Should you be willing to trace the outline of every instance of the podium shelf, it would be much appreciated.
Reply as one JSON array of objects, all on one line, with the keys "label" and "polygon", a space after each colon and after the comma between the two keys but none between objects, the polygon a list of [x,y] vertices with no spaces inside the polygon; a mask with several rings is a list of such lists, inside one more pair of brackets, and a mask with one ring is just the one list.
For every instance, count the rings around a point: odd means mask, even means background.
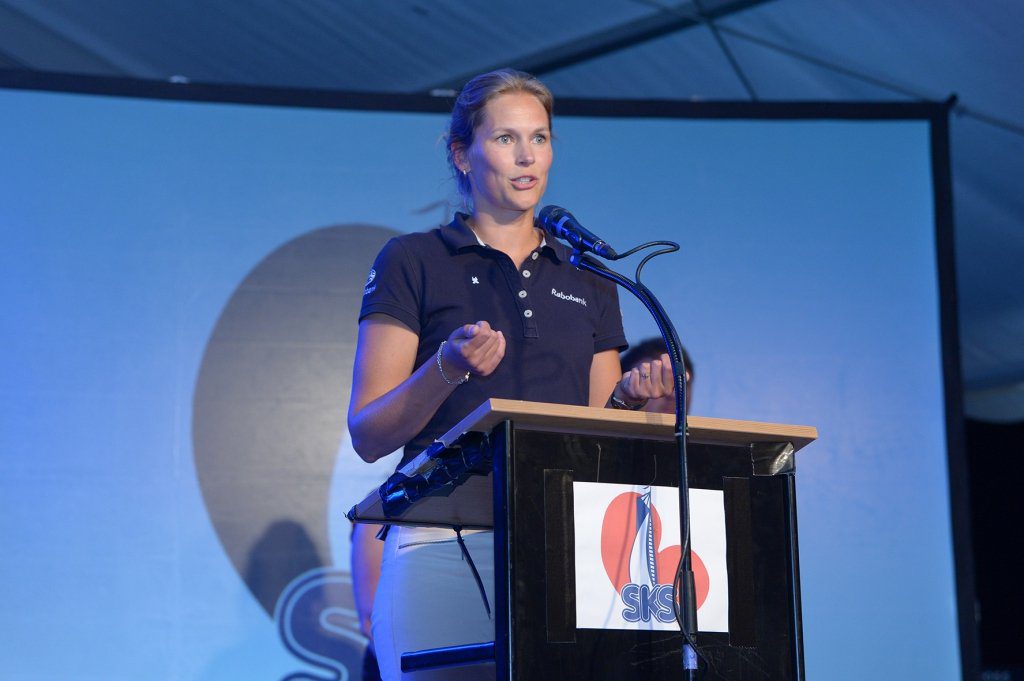
[{"label": "podium shelf", "polygon": [[[634,437],[638,436],[658,440],[673,440],[675,416],[664,414],[491,398],[484,402],[439,439],[448,447],[465,432],[488,432],[498,423],[508,420],[514,421],[520,428],[599,435]],[[796,451],[816,440],[818,435],[815,427],[695,416],[689,416],[687,420],[689,441],[743,445],[759,442],[790,442]]]}]

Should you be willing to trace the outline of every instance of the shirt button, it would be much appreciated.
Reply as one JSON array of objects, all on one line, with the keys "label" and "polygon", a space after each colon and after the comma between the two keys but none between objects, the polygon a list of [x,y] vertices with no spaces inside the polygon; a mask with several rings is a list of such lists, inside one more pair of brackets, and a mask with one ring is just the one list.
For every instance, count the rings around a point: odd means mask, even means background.
[{"label": "shirt button", "polygon": [[531,318],[533,315],[533,311],[529,309],[528,309],[524,311],[524,316],[527,318]]},{"label": "shirt button", "polygon": [[522,275],[523,277],[528,278],[532,275],[531,274],[529,270],[523,270]]},{"label": "shirt button", "polygon": [[531,257],[533,260],[537,260],[539,256],[539,253],[535,252],[533,252]]},{"label": "shirt button", "polygon": [[527,295],[527,291],[525,290],[520,290],[518,294],[519,297],[521,298],[525,298]]}]

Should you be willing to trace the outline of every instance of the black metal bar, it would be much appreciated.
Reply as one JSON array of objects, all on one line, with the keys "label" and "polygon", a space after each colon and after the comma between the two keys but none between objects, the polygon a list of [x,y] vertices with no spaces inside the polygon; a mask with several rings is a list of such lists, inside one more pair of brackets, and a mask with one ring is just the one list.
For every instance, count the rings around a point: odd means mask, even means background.
[{"label": "black metal bar", "polygon": [[[541,75],[620,51],[677,32],[702,24],[705,18],[683,6],[661,8],[655,12],[635,20],[587,35],[578,36],[532,53],[476,69],[472,72],[446,79],[424,89],[429,92],[436,90],[459,90],[472,76],[506,66],[510,66],[537,75]],[[717,19],[764,3],[770,0],[739,0],[720,4],[707,13],[706,18]]]},{"label": "black metal bar", "polygon": [[412,672],[472,664],[477,664],[494,660],[495,642],[490,642],[445,647],[405,653],[401,654],[401,672]]},{"label": "black metal bar", "polygon": [[756,101],[759,99],[753,87],[753,85],[741,67],[738,60],[733,52],[726,42],[715,22],[714,18],[710,16],[706,9],[702,0],[694,0],[695,4],[700,12],[700,16],[705,22],[736,76],[740,81],[752,101]]},{"label": "black metal bar", "polygon": [[[0,88],[5,89],[85,94],[157,100],[241,104],[340,110],[450,113],[452,98],[410,94],[298,88],[246,86],[196,82],[174,83],[168,81],[0,68]],[[891,102],[757,101],[694,101],[665,99],[595,99],[563,97],[558,100],[558,111],[562,115],[602,118],[621,117],[672,119],[855,120],[931,120],[939,110],[945,115],[949,104],[937,101]]]},{"label": "black metal bar", "polygon": [[[960,367],[959,334],[955,271],[954,234],[951,175],[949,149],[948,110],[934,115],[930,125],[934,206],[936,225],[936,254],[939,277],[940,323],[944,386],[948,476],[949,482],[951,526],[956,581],[961,665],[964,680],[979,678],[980,670],[979,636],[975,608],[975,574],[971,533],[969,488]],[[955,97],[948,101],[949,108],[955,106]]]}]

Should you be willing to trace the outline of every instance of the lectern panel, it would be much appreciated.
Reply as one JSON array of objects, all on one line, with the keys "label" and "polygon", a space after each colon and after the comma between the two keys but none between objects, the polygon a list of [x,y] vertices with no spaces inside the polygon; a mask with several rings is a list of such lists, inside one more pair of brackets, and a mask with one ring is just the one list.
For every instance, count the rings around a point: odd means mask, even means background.
[{"label": "lectern panel", "polygon": [[[507,639],[508,660],[498,652],[498,677],[521,681],[549,678],[628,681],[680,679],[682,635],[674,631],[656,631],[579,628],[575,621],[577,584],[573,559],[573,482],[611,483],[653,486],[678,486],[679,461],[673,442],[519,429],[509,422],[494,431],[496,482],[507,485],[505,494],[495,494],[495,519],[504,518],[508,532],[504,537],[496,526],[496,565],[508,565],[507,582],[497,584],[499,605],[507,600],[508,622],[496,622],[498,647]],[[791,475],[754,476],[749,447],[698,444],[690,445],[690,486],[724,491],[729,573],[729,629],[738,635],[734,642],[728,633],[699,633],[698,642],[713,666],[703,678],[739,680],[800,679],[799,603],[792,597],[798,587]],[[665,538],[662,543],[679,544],[678,538]]]}]

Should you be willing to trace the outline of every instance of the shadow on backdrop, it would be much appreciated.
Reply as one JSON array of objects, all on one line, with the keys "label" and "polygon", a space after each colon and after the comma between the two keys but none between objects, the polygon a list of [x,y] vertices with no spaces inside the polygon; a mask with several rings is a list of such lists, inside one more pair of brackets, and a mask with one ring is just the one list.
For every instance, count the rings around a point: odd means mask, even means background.
[{"label": "shadow on backdrop", "polygon": [[198,478],[209,517],[231,564],[270,618],[276,613],[283,644],[298,657],[329,672],[324,677],[298,674],[289,678],[333,679],[357,677],[364,643],[355,618],[348,565],[335,567],[329,564],[331,553],[327,508],[337,453],[344,429],[359,311],[367,271],[376,253],[397,231],[379,226],[354,224],[326,227],[302,235],[278,247],[251,270],[227,302],[207,344],[197,380],[193,404],[193,450]]}]

